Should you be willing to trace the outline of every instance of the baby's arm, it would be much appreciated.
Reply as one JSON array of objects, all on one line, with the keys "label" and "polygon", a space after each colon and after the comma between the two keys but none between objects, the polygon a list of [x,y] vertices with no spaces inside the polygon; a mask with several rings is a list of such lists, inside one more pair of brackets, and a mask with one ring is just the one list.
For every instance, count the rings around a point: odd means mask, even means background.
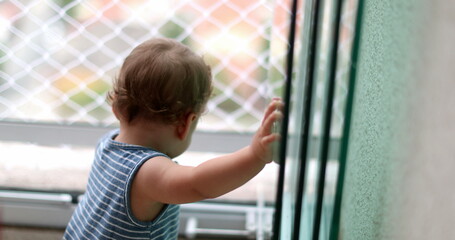
[{"label": "baby's arm", "polygon": [[217,197],[233,190],[239,187],[248,181],[260,172],[266,164],[272,162],[272,143],[279,139],[279,134],[272,131],[272,127],[274,122],[281,119],[282,116],[281,111],[274,111],[282,109],[282,102],[278,99],[274,99],[267,108],[261,125],[253,138],[252,143],[248,146],[240,150],[205,162],[194,169],[196,173],[195,186],[200,186],[200,190],[203,195],[209,198]]},{"label": "baby's arm", "polygon": [[163,157],[159,157],[145,163],[136,177],[136,181],[138,180],[144,183],[149,183],[148,196],[154,201],[166,203],[183,203],[218,197],[239,187],[248,181],[260,172],[266,164],[272,161],[272,144],[279,139],[279,134],[272,131],[273,122],[280,120],[282,116],[281,110],[283,105],[279,99],[274,99],[267,108],[261,125],[253,138],[252,143],[248,146],[236,152],[209,160],[195,167],[180,166]]}]

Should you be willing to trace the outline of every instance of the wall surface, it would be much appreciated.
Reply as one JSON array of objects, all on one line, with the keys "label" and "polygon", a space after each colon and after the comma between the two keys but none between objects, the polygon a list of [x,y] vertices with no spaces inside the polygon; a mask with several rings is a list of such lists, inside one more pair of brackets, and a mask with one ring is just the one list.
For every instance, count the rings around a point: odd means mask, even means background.
[{"label": "wall surface", "polygon": [[406,154],[401,161],[400,171],[402,178],[399,182],[399,195],[395,194],[398,201],[393,211],[396,221],[394,231],[394,239],[415,240],[440,239],[455,239],[455,189],[452,185],[455,181],[455,51],[455,1],[432,0],[425,7],[425,15],[421,22],[422,43],[419,49],[419,56],[416,62],[417,67],[414,75],[415,91],[409,100],[409,118],[407,122],[408,140]]},{"label": "wall surface", "polygon": [[366,0],[362,23],[359,62],[357,66],[356,84],[344,190],[341,217],[341,239],[455,239],[455,229],[453,225],[455,218],[455,191],[451,185],[454,181],[455,159],[454,141],[455,129],[455,14],[455,2],[439,0],[429,3],[419,0],[386,0],[380,1]]}]

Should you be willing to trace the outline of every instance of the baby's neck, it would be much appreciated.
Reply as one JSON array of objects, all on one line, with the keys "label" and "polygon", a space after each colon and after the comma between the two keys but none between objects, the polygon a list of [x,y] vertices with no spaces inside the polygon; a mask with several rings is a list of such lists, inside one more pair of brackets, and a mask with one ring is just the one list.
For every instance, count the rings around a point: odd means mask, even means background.
[{"label": "baby's neck", "polygon": [[175,145],[177,140],[174,136],[175,127],[172,125],[168,125],[159,123],[140,121],[135,121],[131,123],[126,123],[120,122],[120,132],[115,140],[120,142],[147,147],[163,153],[168,155],[172,155],[173,146]]}]

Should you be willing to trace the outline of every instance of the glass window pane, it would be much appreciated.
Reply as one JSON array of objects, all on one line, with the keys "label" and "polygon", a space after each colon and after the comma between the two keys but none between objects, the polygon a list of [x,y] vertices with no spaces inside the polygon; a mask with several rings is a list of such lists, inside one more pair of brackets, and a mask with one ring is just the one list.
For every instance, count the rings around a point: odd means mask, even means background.
[{"label": "glass window pane", "polygon": [[[292,67],[293,72],[292,76],[288,76],[291,91],[289,99],[288,127],[286,139],[282,140],[286,142],[286,151],[285,164],[279,167],[284,167],[284,174],[283,191],[282,196],[277,196],[282,198],[281,209],[281,218],[275,220],[280,222],[279,239],[292,239],[294,227],[294,219],[296,203],[296,191],[299,179],[300,161],[301,148],[300,150],[302,130],[303,96],[305,93],[305,68],[308,54],[307,49],[308,31],[308,16],[306,11],[304,14],[304,8],[305,2],[299,1],[296,11],[296,20],[294,50],[294,58],[292,63]],[[286,2],[287,16],[290,19],[293,1],[282,1]],[[288,48],[289,42],[289,33],[287,33],[288,39],[284,48]],[[291,64],[288,62],[284,64]]]},{"label": "glass window pane", "polygon": [[[339,153],[345,115],[346,96],[347,94],[351,52],[351,48],[353,37],[353,30],[355,7],[355,1],[350,0],[348,1],[323,1],[323,10],[321,20],[321,27],[319,41],[317,68],[315,92],[316,100],[313,110],[311,125],[311,130],[310,147],[314,152],[308,156],[309,160],[306,179],[306,187],[303,201],[300,239],[310,239],[314,237],[314,234],[318,234],[318,239],[329,239],[330,232],[332,221],[339,166]],[[322,135],[325,129],[323,122],[329,109],[324,109],[327,103],[327,88],[331,81],[330,77],[333,77],[334,84],[334,95],[332,100],[330,126],[327,149],[323,150],[321,148],[324,140]],[[318,197],[322,197],[321,216],[319,223],[314,222]],[[325,172],[325,177],[319,176],[322,165],[322,151],[327,151],[327,160]],[[332,54],[330,49],[336,45],[337,50],[336,55],[336,65],[330,64]],[[336,21],[337,4],[342,4],[341,15],[340,22]],[[318,196],[317,188],[320,180],[324,181],[324,187],[322,192],[322,196]],[[333,39],[335,28],[339,27],[338,39]],[[315,224],[319,224],[319,233],[313,232]],[[329,76],[333,67],[334,76]]]}]

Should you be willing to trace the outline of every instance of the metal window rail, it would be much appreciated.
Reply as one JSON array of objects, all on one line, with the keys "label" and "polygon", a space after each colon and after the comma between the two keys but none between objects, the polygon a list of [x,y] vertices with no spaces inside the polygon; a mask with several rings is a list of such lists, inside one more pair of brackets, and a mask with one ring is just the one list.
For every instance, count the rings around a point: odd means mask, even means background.
[{"label": "metal window rail", "polygon": [[72,197],[70,194],[58,193],[49,193],[17,191],[0,190],[0,225],[7,225],[29,226],[38,227],[44,227],[61,228],[65,227],[70,218],[75,206],[72,202]]},{"label": "metal window rail", "polygon": [[[204,202],[185,204],[181,206],[181,225],[179,231],[180,235],[184,236],[190,239],[197,237],[228,237],[246,239],[269,239],[271,235],[273,208],[265,206],[264,198],[259,198],[257,205],[240,204],[209,202]],[[65,228],[70,218],[72,213],[77,206],[76,199],[80,199],[81,195],[75,198],[71,194],[63,193],[37,192],[6,190],[0,190],[0,223],[7,225],[35,227]]]},{"label": "metal window rail", "polygon": [[[49,145],[54,146],[69,145],[95,147],[98,140],[109,131],[115,129],[112,127],[97,127],[86,125],[62,125],[55,123],[28,123],[0,121],[0,141],[6,141],[29,142],[41,145]],[[249,144],[251,140],[252,133],[215,132],[211,132],[195,131],[189,151],[204,152],[231,152],[239,149]]]},{"label": "metal window rail", "polygon": [[[96,127],[85,125],[71,125],[71,126],[48,123],[27,123],[0,121],[0,141],[11,141],[32,143],[40,145],[51,146],[56,146],[69,145],[95,147],[98,140],[109,131],[115,129],[111,127]],[[196,131],[193,136],[192,143],[187,151],[202,152],[208,152],[221,153],[232,152],[242,148],[250,144],[253,134],[249,133],[217,132]],[[338,156],[338,148],[335,147],[329,151],[329,157]],[[331,144],[338,146],[340,139],[336,138],[330,138]],[[313,158],[315,156],[317,149],[316,148],[308,150]],[[320,136],[311,136],[316,139]]]}]

